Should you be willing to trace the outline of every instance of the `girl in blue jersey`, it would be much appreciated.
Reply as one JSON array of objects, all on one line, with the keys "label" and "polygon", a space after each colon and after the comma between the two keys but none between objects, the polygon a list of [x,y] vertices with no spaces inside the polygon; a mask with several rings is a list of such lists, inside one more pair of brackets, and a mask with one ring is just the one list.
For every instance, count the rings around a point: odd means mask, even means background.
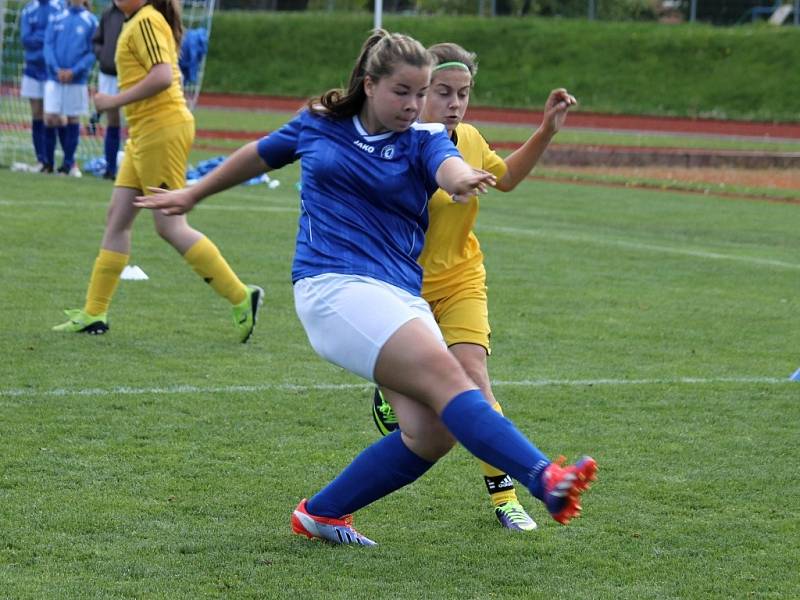
[{"label": "girl in blue jersey", "polygon": [[[35,170],[46,172],[52,171],[52,165],[47,166],[45,150],[47,144],[55,144],[55,129],[46,130],[44,120],[43,101],[45,83],[47,79],[47,68],[45,63],[44,44],[47,26],[52,17],[62,12],[61,0],[30,0],[23,9],[20,16],[20,36],[24,51],[24,69],[20,89],[20,96],[29,99],[32,116],[32,140],[38,164]],[[51,141],[46,141],[46,136],[51,136]]]},{"label": "girl in blue jersey", "polygon": [[301,212],[292,274],[297,313],[315,350],[328,361],[403,394],[404,400],[394,406],[402,428],[369,446],[320,492],[298,504],[291,518],[294,533],[338,543],[375,544],[353,528],[351,513],[419,478],[453,446],[453,437],[480,459],[505,470],[544,502],[555,519],[565,524],[580,512],[579,497],[595,476],[596,462],[587,456],[567,468],[551,462],[504,417],[495,412],[446,347],[429,307],[420,296],[422,273],[417,261],[427,223],[427,199],[440,187],[460,202],[496,183],[494,177],[465,163],[440,124],[416,125],[430,80],[433,57],[413,38],[377,30],[365,41],[346,90],[332,90],[309,102],[308,108],[276,132],[243,147],[193,187],[138,197],[136,205],[175,214],[185,213],[205,197],[299,159],[302,166]]},{"label": "girl in blue jersey", "polygon": [[[44,91],[45,126],[58,130],[63,153],[63,162],[57,172],[76,176],[81,175],[74,158],[79,143],[80,127],[80,116],[88,113],[88,80],[95,61],[92,40],[97,24],[97,19],[87,8],[84,0],[70,0],[68,8],[51,20],[46,30],[44,52],[47,69],[47,80]],[[45,147],[45,163],[51,167],[54,163],[54,136],[50,136],[53,141]]]}]

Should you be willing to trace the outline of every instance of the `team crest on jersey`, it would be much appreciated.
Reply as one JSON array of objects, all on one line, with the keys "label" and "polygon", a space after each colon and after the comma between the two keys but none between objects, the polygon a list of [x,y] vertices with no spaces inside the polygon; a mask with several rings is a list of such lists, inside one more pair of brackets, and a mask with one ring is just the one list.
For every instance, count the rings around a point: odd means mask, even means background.
[{"label": "team crest on jersey", "polygon": [[394,157],[395,149],[394,145],[388,145],[383,147],[380,154],[382,159],[390,160]]}]

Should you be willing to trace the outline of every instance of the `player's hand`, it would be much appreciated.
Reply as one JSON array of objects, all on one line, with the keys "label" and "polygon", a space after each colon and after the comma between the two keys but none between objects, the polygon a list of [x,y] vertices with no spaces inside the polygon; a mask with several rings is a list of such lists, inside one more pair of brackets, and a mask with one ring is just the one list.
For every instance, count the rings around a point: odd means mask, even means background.
[{"label": "player's hand", "polygon": [[60,83],[68,83],[72,82],[73,78],[73,73],[71,69],[58,69],[57,74],[58,79]]},{"label": "player's hand", "polygon": [[578,104],[576,98],[563,88],[558,88],[551,92],[545,104],[543,120],[542,126],[548,130],[552,136],[559,131],[565,121],[568,112],[570,108]]},{"label": "player's hand", "polygon": [[142,196],[137,196],[133,203],[136,207],[159,210],[166,215],[179,215],[187,213],[193,208],[197,201],[191,191],[187,188],[176,190],[167,190],[155,187],[148,188],[152,195]]},{"label": "player's hand", "polygon": [[496,177],[492,174],[484,170],[472,168],[472,173],[462,178],[453,193],[452,198],[455,202],[462,203],[467,203],[471,197],[484,193],[496,185]]},{"label": "player's hand", "polygon": [[95,108],[97,112],[102,112],[111,108],[114,108],[113,96],[105,93],[97,92],[94,96],[94,102]]}]

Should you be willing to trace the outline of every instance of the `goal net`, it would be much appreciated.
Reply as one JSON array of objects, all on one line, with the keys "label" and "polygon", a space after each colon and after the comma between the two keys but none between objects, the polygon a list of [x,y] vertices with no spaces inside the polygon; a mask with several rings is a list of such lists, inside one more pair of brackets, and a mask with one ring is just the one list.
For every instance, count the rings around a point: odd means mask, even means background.
[{"label": "goal net", "polygon": [[[20,38],[20,13],[29,0],[0,0],[0,167],[16,166],[20,168],[36,163],[31,136],[31,111],[29,101],[18,94],[24,66],[24,53]],[[183,0],[183,22],[185,35],[205,42],[205,48],[210,39],[214,0]],[[91,114],[81,118],[81,135],[76,157],[80,165],[103,156],[104,118],[98,123],[92,122]],[[188,68],[189,77],[184,77],[184,89],[189,107],[193,110],[201,88],[205,64],[206,53],[197,51],[198,45],[202,48],[201,42],[190,48],[184,43],[183,56],[193,59]],[[109,4],[108,0],[95,0],[92,4],[93,11],[98,17]],[[96,88],[96,64],[89,85],[91,91]],[[56,163],[60,160],[60,148],[57,144]]]}]

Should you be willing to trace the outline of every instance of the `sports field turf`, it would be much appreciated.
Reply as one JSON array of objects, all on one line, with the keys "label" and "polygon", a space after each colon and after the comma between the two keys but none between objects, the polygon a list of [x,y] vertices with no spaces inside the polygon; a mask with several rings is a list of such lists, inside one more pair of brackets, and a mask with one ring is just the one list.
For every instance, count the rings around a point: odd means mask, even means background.
[{"label": "sports field turf", "polygon": [[300,498],[314,493],[377,435],[369,414],[370,386],[314,356],[293,311],[289,271],[297,216],[296,168],[278,173],[280,188],[241,187],[201,204],[189,219],[218,245],[243,280],[265,286],[268,301],[250,345],[238,345],[227,306],[154,233],[147,214],[136,223],[132,261],[151,277],[148,281],[122,281],[110,315],[112,331],[102,338],[54,334],[48,328],[62,320],[61,309],[80,306],[100,238],[110,185],[92,177],[76,180],[0,171],[0,304],[3,308],[0,375],[0,598],[655,598],[799,598],[800,486],[797,475],[800,384],[787,379],[800,365],[800,267],[798,206],[665,192],[526,181],[512,194],[493,193],[484,200],[478,233],[487,256],[494,352],[489,365],[504,412],[550,456],[592,454],[600,465],[599,481],[584,497],[584,516],[567,527],[558,526],[523,489],[519,495],[541,526],[536,533],[516,535],[498,528],[475,461],[461,448],[451,453],[421,481],[357,513],[356,526],[381,545],[372,549],[327,546],[291,535],[288,516]]}]

